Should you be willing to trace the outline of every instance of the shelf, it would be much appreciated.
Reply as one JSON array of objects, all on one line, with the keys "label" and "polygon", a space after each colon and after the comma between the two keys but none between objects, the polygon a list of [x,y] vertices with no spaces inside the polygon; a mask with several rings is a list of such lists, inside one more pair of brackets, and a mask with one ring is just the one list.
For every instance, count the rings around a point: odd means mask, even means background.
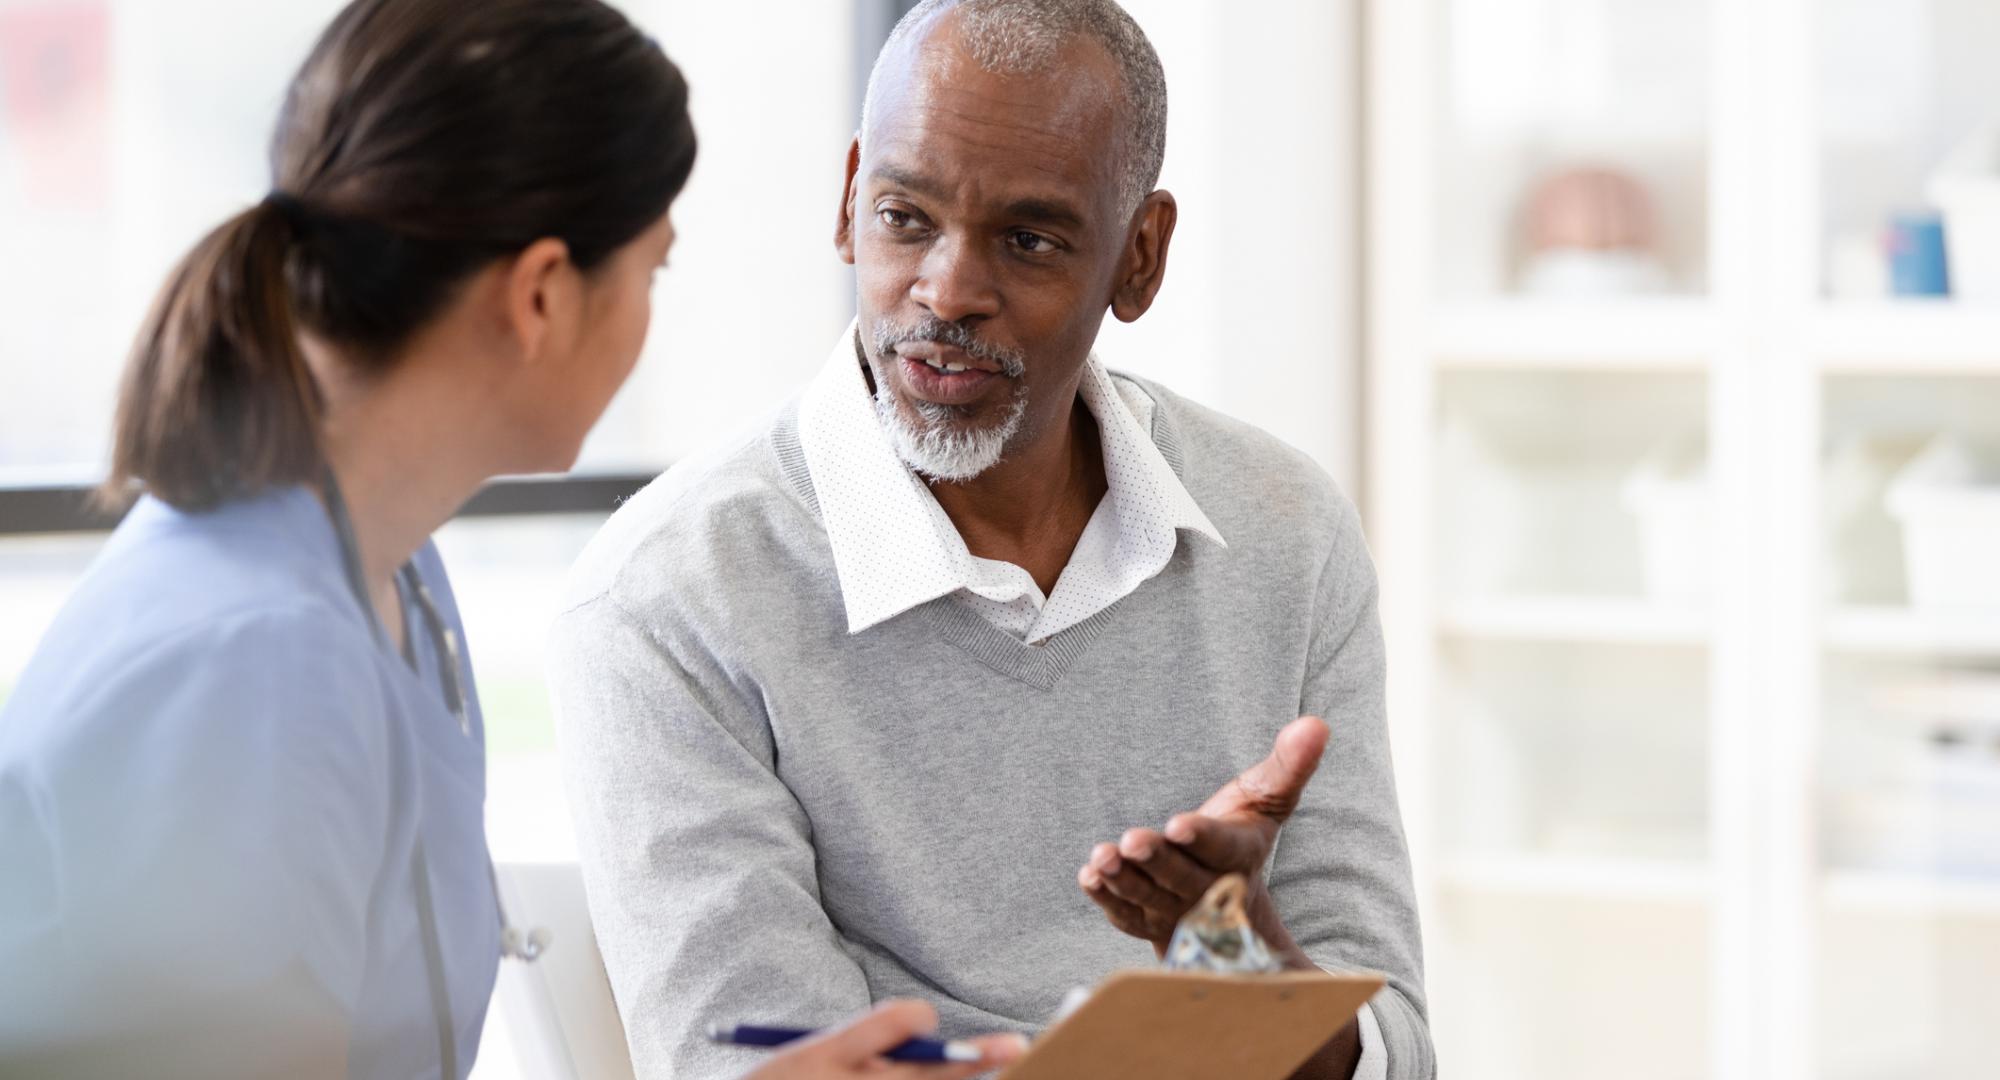
[{"label": "shelf", "polygon": [[1528,597],[1473,600],[1451,603],[1439,617],[1439,632],[1456,638],[1583,644],[1702,646],[1708,642],[1710,620],[1704,611],[1666,607],[1640,599]]},{"label": "shelf", "polygon": [[1826,618],[1823,639],[1828,648],[1848,652],[1937,656],[2000,656],[2000,613],[1954,613],[1920,612],[1906,607],[1850,607],[1836,610]]},{"label": "shelf", "polygon": [[1811,315],[1805,336],[1807,347],[1826,371],[1851,374],[2000,374],[2000,307],[1970,307],[1947,301],[1913,301],[1821,306]]},{"label": "shelf", "polygon": [[1440,879],[1445,888],[1462,892],[1526,896],[1689,903],[1705,902],[1711,894],[1712,877],[1701,863],[1660,859],[1601,858],[1584,856],[1503,854],[1449,858],[1441,867]]},{"label": "shelf", "polygon": [[1843,870],[1827,872],[1823,880],[1823,897],[1829,905],[1850,909],[1866,909],[1898,914],[2000,917],[2000,878],[1983,880],[1957,879],[1902,872]]},{"label": "shelf", "polygon": [[1516,368],[1570,370],[1703,370],[1721,339],[1713,307],[1703,301],[1665,299],[1587,303],[1520,299],[1444,305],[1435,309],[1429,324],[1429,351],[1439,365],[1448,368]]}]

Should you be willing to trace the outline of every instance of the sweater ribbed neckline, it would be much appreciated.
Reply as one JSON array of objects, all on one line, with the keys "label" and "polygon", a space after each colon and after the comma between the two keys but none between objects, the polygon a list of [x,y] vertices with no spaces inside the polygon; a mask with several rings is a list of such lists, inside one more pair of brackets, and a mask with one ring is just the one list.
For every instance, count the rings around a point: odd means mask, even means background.
[{"label": "sweater ribbed neckline", "polygon": [[[1045,691],[1053,689],[1107,624],[1126,607],[1129,597],[1054,635],[1039,645],[1031,645],[999,629],[949,594],[929,601],[881,625],[890,625],[898,619],[920,617],[927,620],[940,636],[995,672]],[[799,434],[797,404],[781,413],[772,435],[781,471],[815,518],[824,521]],[[1155,399],[1150,437],[1176,475],[1184,477],[1183,450],[1164,403],[1141,382],[1139,387]]]}]

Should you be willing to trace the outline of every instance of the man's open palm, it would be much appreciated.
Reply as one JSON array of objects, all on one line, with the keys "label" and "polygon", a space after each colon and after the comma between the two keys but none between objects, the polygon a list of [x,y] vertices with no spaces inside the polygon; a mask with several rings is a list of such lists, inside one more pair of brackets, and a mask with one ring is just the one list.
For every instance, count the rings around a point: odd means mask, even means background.
[{"label": "man's open palm", "polygon": [[1280,730],[1269,755],[1222,786],[1195,811],[1175,815],[1163,830],[1131,829],[1115,844],[1099,844],[1079,873],[1079,884],[1118,929],[1164,948],[1179,920],[1221,875],[1241,872],[1252,884],[1252,910],[1267,938],[1275,928],[1261,874],[1280,828],[1296,809],[1330,739],[1328,726],[1317,717],[1302,717]]}]

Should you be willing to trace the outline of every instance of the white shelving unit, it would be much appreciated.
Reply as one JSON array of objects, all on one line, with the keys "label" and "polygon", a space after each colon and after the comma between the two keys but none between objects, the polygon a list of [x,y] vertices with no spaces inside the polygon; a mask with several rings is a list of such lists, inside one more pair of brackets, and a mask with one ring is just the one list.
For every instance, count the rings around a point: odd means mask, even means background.
[{"label": "white shelving unit", "polygon": [[1587,304],[1542,301],[1476,302],[1442,305],[1429,322],[1428,352],[1442,366],[1453,368],[1513,368],[1601,370],[1699,370],[1706,366],[1720,339],[1720,321],[1714,308],[1697,300],[1655,300],[1646,302]]},{"label": "white shelving unit", "polygon": [[1553,596],[1457,601],[1438,616],[1438,633],[1451,638],[1528,642],[1676,646],[1705,646],[1709,636],[1709,615],[1701,610],[1669,607],[1647,601]]},{"label": "white shelving unit", "polygon": [[1848,653],[1989,659],[2000,657],[2000,618],[1966,613],[1921,613],[1905,607],[1851,607],[1834,610],[1826,619],[1825,642],[1828,649]]},{"label": "white shelving unit", "polygon": [[1825,372],[1840,374],[1953,374],[2000,375],[2000,309],[1969,308],[1948,302],[1907,301],[1899,303],[1824,305],[1811,308],[1804,332],[1805,347]]},{"label": "white shelving unit", "polygon": [[1989,881],[1962,881],[1904,874],[1839,871],[1827,874],[1824,895],[1828,904],[1838,908],[1924,915],[1956,915],[1987,919],[2000,919],[2000,883]]},{"label": "white shelving unit", "polygon": [[[1943,136],[1902,115],[1856,119],[1852,93],[1897,89],[1869,65],[1915,55],[1904,74],[1927,92],[1895,98],[1935,127],[1969,122],[1953,101],[2000,101],[2000,78],[1975,59],[2000,48],[2000,21],[1986,0],[1374,0],[1368,12],[1368,451],[1364,508],[1381,570],[1398,767],[1423,906],[1439,1052],[1484,1077],[1973,1077],[2000,1060],[2000,968],[1975,959],[2000,956],[2000,869],[1869,866],[1842,843],[1841,766],[1906,731],[1873,719],[1874,689],[1955,672],[2000,673],[2000,612],[1927,613],[1900,596],[1901,550],[1877,489],[1860,496],[1870,547],[1848,543],[1829,511],[1837,447],[1856,438],[1916,442],[1941,430],[2000,434],[2000,312],[1946,301],[1830,300],[1823,283],[1830,239],[1891,186],[1871,177],[1915,175]],[[1679,291],[1603,300],[1528,298],[1515,291],[1518,206],[1537,174],[1570,162],[1610,162],[1653,185]],[[1707,586],[1689,596],[1652,581],[1627,479],[1692,427],[1707,498],[1687,512]],[[1564,52],[1623,35],[1650,48],[1575,61]],[[1890,1008],[1871,1032],[1869,1002],[1885,993],[1933,1007]],[[1864,169],[1879,137],[1884,167]],[[1512,66],[1540,68],[1490,86]]]},{"label": "white shelving unit", "polygon": [[1546,856],[1466,856],[1446,862],[1439,875],[1442,888],[1465,893],[1535,897],[1576,897],[1608,901],[1624,900],[1696,904],[1709,902],[1714,880],[1701,866],[1674,861]]}]

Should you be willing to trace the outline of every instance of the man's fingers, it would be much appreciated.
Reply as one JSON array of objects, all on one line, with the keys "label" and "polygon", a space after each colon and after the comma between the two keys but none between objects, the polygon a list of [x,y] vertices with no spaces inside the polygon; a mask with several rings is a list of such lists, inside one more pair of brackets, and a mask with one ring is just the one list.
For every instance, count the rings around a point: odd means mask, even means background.
[{"label": "man's fingers", "polygon": [[1253,875],[1261,871],[1264,858],[1268,853],[1265,831],[1254,825],[1220,821],[1201,814],[1180,814],[1168,822],[1164,835],[1203,868],[1216,874],[1235,872]]},{"label": "man's fingers", "polygon": [[1157,921],[1174,922],[1191,906],[1190,902],[1162,888],[1138,865],[1126,862],[1116,874],[1104,875],[1102,879],[1105,886],[1113,895],[1148,912]]},{"label": "man's fingers", "polygon": [[[1144,911],[1110,893],[1100,880],[1094,884],[1084,884],[1083,891],[1101,909],[1112,926],[1127,935],[1145,940],[1151,940]],[[1087,866],[1083,873],[1090,872]]]},{"label": "man's fingers", "polygon": [[1143,870],[1157,886],[1189,903],[1199,900],[1218,877],[1216,873],[1201,865],[1185,851],[1172,843],[1159,831],[1129,830],[1118,846],[1127,863]]},{"label": "man's fingers", "polygon": [[907,1040],[928,1035],[937,1028],[937,1016],[933,1007],[921,1001],[897,1000],[883,1003],[867,1014],[822,1038],[826,1049],[839,1064],[858,1067],[874,1060]]},{"label": "man's fingers", "polygon": [[1285,726],[1276,736],[1271,754],[1222,787],[1195,813],[1178,815],[1170,821],[1164,835],[1204,867],[1220,874],[1233,871],[1251,874],[1259,872],[1276,830],[1296,808],[1323,755],[1330,736],[1330,728],[1318,717],[1304,716]]},{"label": "man's fingers", "polygon": [[1197,812],[1213,817],[1223,817],[1250,810],[1281,823],[1295,808],[1322,757],[1330,735],[1329,727],[1318,717],[1304,716],[1290,723],[1277,734],[1271,754],[1239,775],[1210,798]]}]

